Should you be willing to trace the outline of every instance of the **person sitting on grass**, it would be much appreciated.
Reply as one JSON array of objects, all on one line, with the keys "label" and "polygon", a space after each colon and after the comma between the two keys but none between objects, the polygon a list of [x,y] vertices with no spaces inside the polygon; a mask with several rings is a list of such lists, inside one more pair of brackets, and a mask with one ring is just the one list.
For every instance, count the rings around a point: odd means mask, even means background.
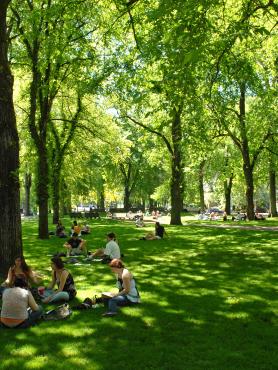
[{"label": "person sitting on grass", "polygon": [[64,244],[64,247],[67,248],[67,254],[68,258],[70,255],[78,255],[84,253],[82,254],[87,255],[86,241],[80,238],[79,238],[77,233],[73,233],[72,237]]},{"label": "person sitting on grass", "polygon": [[104,262],[109,262],[114,259],[116,258],[120,259],[121,258],[121,254],[119,246],[116,239],[116,235],[112,232],[107,234],[107,243],[105,248],[99,249],[94,252],[90,257],[90,259],[92,259],[96,257],[102,257]]},{"label": "person sitting on grass", "polygon": [[71,235],[72,237],[73,233],[77,233],[78,236],[82,235],[81,234],[81,226],[80,222],[78,225],[77,222],[78,221],[74,220],[72,225],[71,226]]},{"label": "person sitting on grass", "polygon": [[40,276],[32,271],[32,270],[27,264],[25,260],[24,256],[17,256],[13,265],[9,268],[8,273],[7,279],[2,284],[0,288],[0,292],[3,292],[5,288],[9,287],[13,287],[16,278],[20,278],[26,281],[27,287],[30,287],[30,284],[33,283],[38,284],[41,280]]},{"label": "person sitting on grass", "polygon": [[[64,267],[64,263],[60,257],[54,257],[51,259],[52,277],[51,282],[47,288],[42,295],[42,303],[50,303],[59,302],[63,301],[66,302],[72,299],[76,296],[76,290],[73,278],[71,274]],[[53,288],[57,283],[58,289],[54,291]]]},{"label": "person sitting on grass", "polygon": [[85,224],[82,228],[81,231],[81,235],[85,235],[90,234],[90,229],[89,225]]},{"label": "person sitting on grass", "polygon": [[56,226],[56,229],[55,234],[57,237],[64,238],[66,237],[65,228],[62,223],[61,220],[59,220]]},{"label": "person sitting on grass", "polygon": [[141,240],[152,240],[163,239],[164,235],[167,236],[167,234],[165,230],[164,226],[163,226],[158,222],[156,222],[155,225],[155,233],[149,232],[146,236],[141,238]]},{"label": "person sitting on grass", "polygon": [[136,286],[135,280],[131,272],[126,269],[123,263],[120,259],[114,259],[109,263],[112,273],[116,274],[117,280],[117,285],[119,292],[115,294],[113,293],[103,293],[102,296],[104,304],[108,306],[108,311],[102,315],[107,317],[116,315],[118,310],[118,306],[126,306],[134,304],[138,304],[140,301],[140,296]]},{"label": "person sitting on grass", "polygon": [[14,287],[5,289],[3,293],[2,300],[1,321],[2,327],[13,328],[27,328],[35,324],[42,315],[42,308],[37,305],[31,292],[27,289],[28,287],[26,279],[16,277],[14,281]]}]

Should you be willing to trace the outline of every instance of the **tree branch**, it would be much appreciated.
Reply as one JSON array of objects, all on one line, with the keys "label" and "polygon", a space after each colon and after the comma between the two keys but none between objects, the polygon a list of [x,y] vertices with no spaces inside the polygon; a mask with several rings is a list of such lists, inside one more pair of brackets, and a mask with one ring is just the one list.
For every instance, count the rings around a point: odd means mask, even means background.
[{"label": "tree branch", "polygon": [[170,143],[166,137],[161,133],[160,132],[150,128],[144,124],[140,122],[137,121],[133,118],[128,115],[124,116],[121,117],[123,118],[127,118],[133,122],[137,125],[143,128],[149,132],[154,134],[158,136],[163,139],[164,143],[165,143],[167,148],[171,155],[175,154],[174,153]]}]

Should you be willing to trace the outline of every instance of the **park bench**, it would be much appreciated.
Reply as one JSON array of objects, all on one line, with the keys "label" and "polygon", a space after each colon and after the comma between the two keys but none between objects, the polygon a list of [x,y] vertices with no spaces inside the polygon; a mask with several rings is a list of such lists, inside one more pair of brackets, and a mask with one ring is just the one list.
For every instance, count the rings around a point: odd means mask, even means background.
[{"label": "park bench", "polygon": [[90,212],[85,212],[84,216],[85,216],[86,219],[93,219],[91,218],[98,219],[96,218],[100,219],[100,216],[98,212],[94,211]]},{"label": "park bench", "polygon": [[71,212],[70,214],[70,218],[74,219],[83,218],[83,216],[81,212]]}]

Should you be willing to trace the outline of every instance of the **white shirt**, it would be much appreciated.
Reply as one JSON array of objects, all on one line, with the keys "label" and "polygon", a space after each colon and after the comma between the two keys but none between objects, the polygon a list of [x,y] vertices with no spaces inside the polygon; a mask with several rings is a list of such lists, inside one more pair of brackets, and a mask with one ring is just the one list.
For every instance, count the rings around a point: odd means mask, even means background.
[{"label": "white shirt", "polygon": [[6,289],[3,293],[2,302],[2,306],[1,317],[5,318],[9,318],[21,320],[24,320],[28,318],[28,313],[27,311],[30,292],[29,291],[19,287],[10,288]]},{"label": "white shirt", "polygon": [[106,244],[106,248],[104,250],[104,254],[109,256],[112,259],[120,259],[121,257],[120,249],[117,243],[113,240],[111,240]]}]

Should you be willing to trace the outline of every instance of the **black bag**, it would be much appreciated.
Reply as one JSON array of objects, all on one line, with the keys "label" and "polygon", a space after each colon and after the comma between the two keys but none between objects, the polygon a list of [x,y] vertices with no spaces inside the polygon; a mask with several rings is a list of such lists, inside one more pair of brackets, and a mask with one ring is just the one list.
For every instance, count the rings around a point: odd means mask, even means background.
[{"label": "black bag", "polygon": [[92,299],[88,298],[84,298],[86,299],[80,304],[72,307],[72,309],[77,310],[91,309],[94,303],[93,303]]},{"label": "black bag", "polygon": [[72,312],[68,304],[66,303],[54,309],[46,312],[43,316],[43,319],[47,321],[61,320],[66,319],[71,316]]}]

